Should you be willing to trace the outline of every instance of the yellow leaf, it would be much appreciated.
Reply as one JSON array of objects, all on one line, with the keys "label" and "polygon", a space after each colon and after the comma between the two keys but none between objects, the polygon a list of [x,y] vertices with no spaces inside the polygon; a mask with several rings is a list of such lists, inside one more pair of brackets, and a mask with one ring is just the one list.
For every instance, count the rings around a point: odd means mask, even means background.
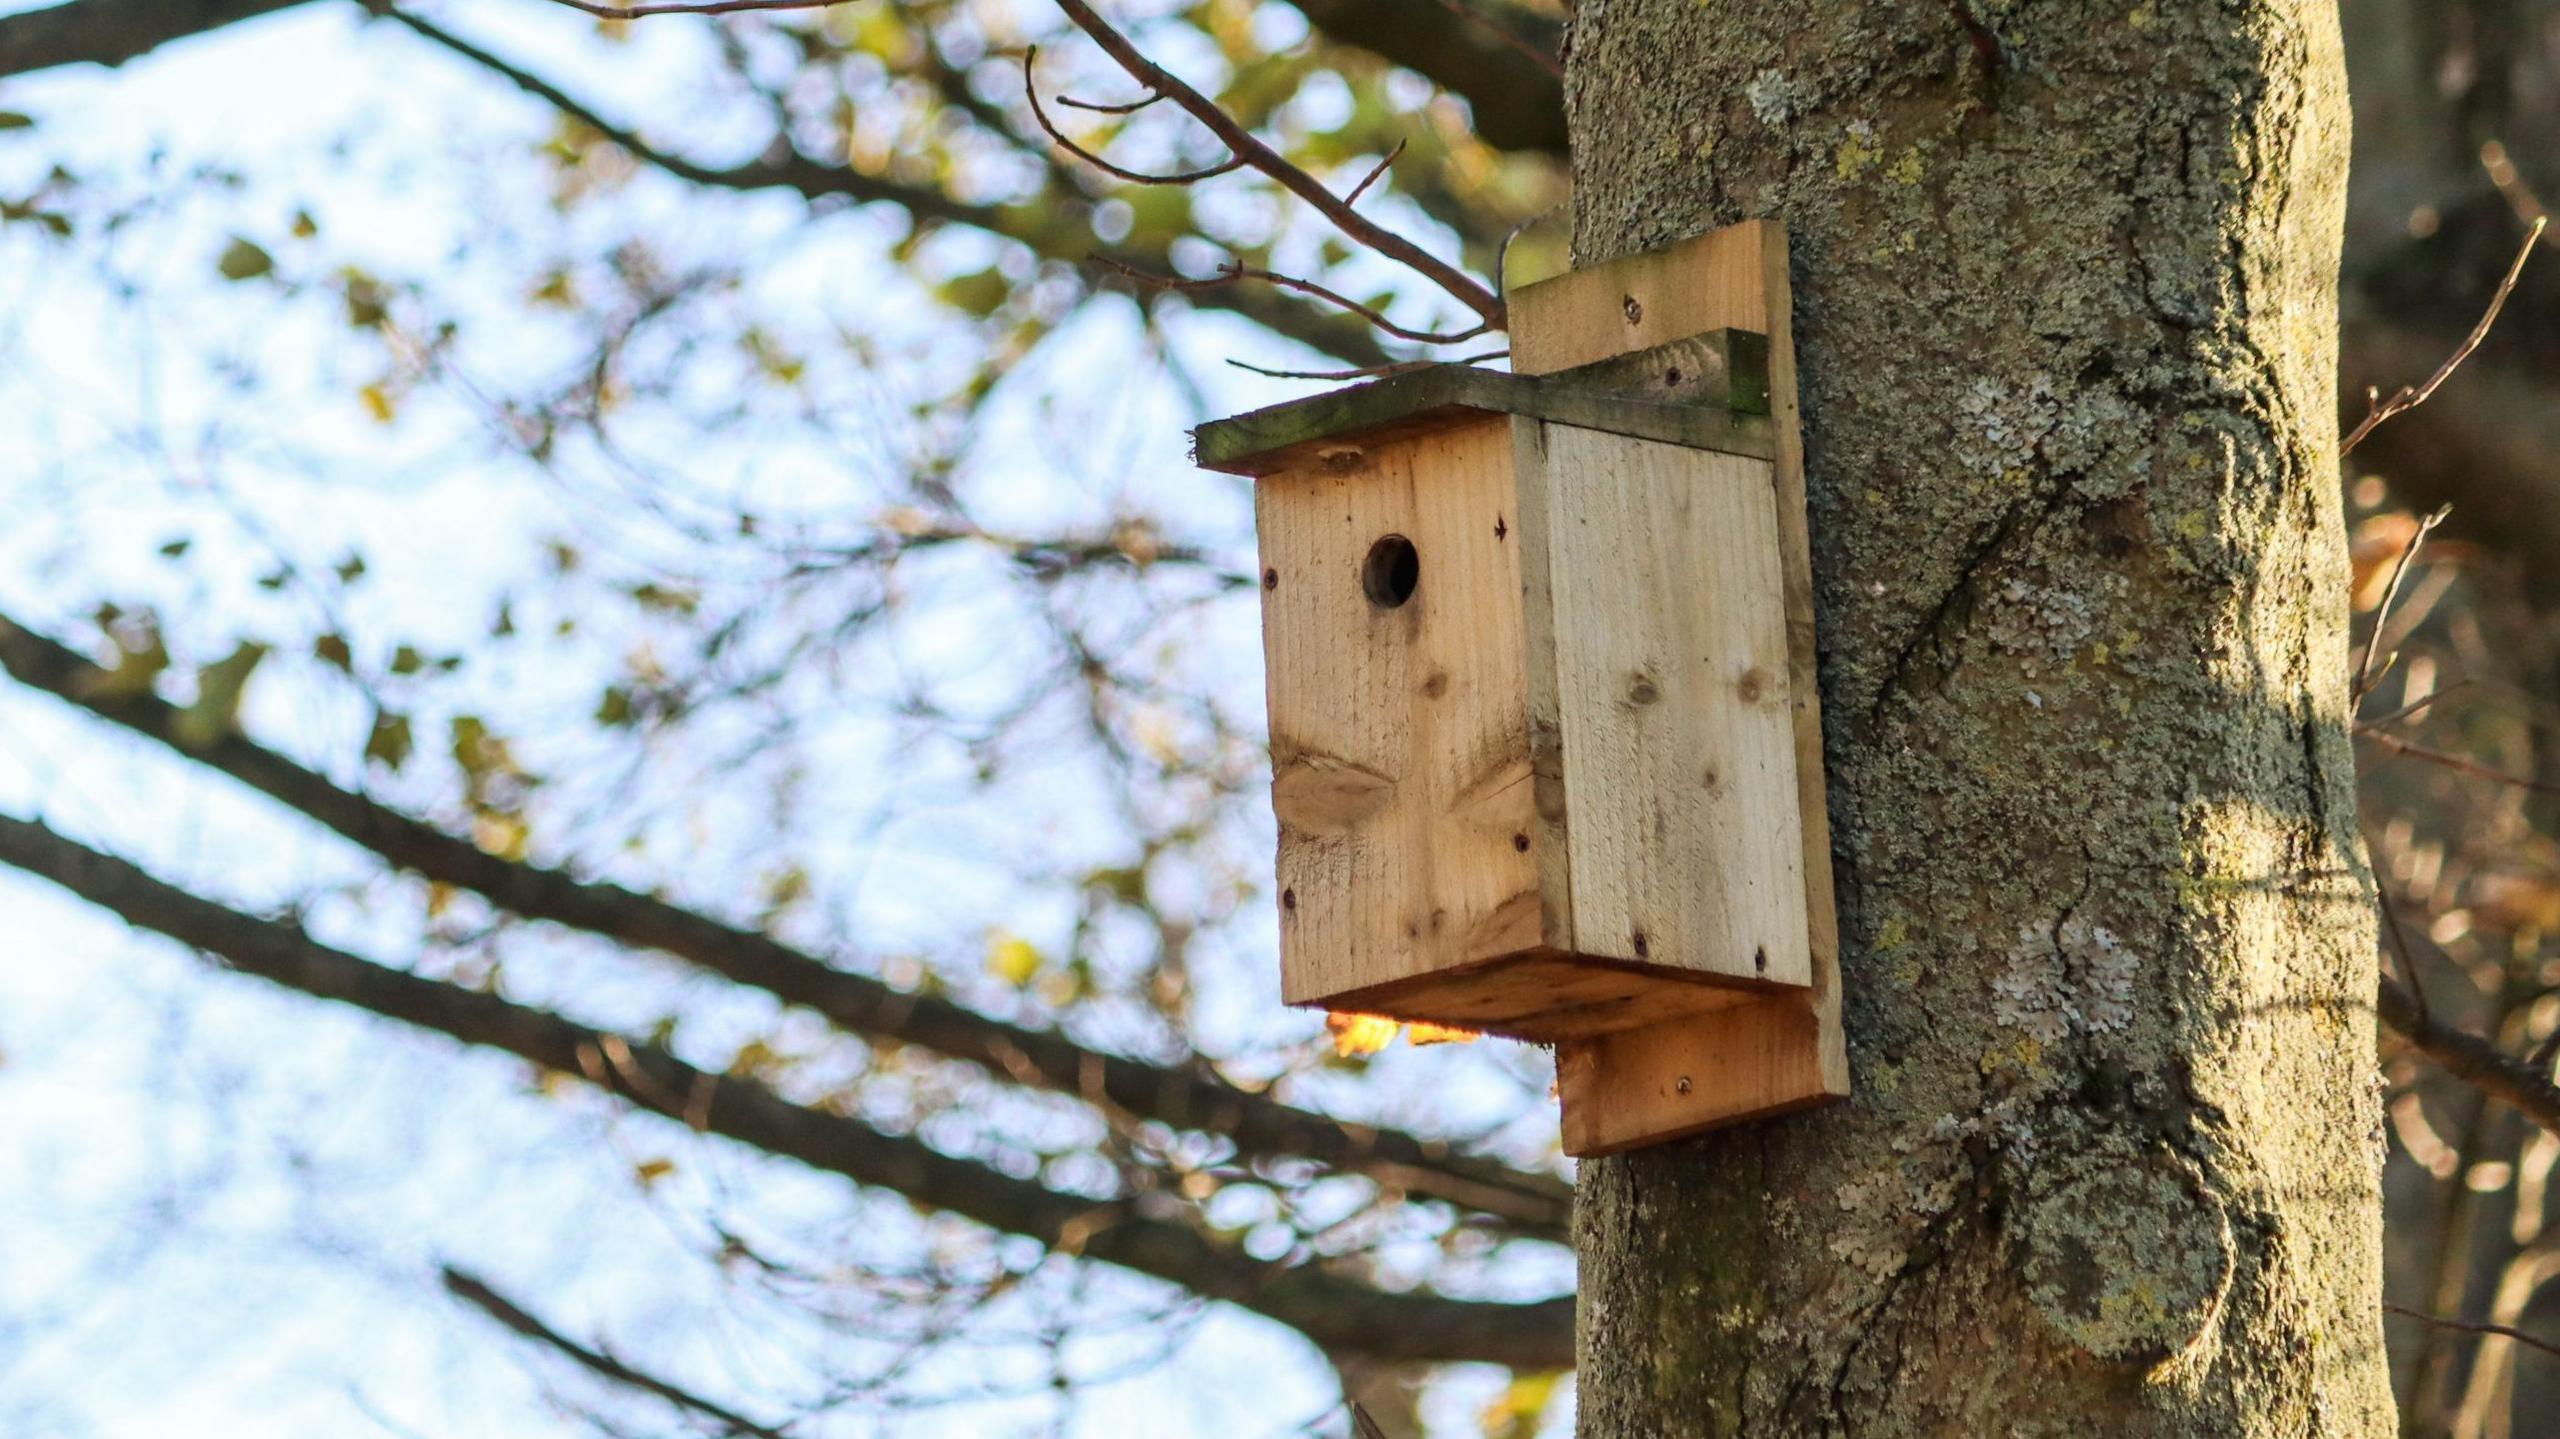
[{"label": "yellow leaf", "polygon": [[1381,1050],[1394,1039],[1399,1026],[1396,1021],[1379,1016],[1351,1013],[1328,1012],[1325,1025],[1331,1035],[1337,1056],[1347,1058],[1371,1055]]},{"label": "yellow leaf", "polygon": [[494,811],[483,811],[473,820],[472,837],[474,844],[484,852],[505,860],[520,861],[526,854],[529,835],[528,827],[520,816]]},{"label": "yellow leaf", "polygon": [[660,1180],[673,1173],[677,1167],[673,1161],[663,1158],[652,1158],[634,1166],[634,1178],[645,1187],[652,1187]]},{"label": "yellow leaf", "polygon": [[359,397],[369,416],[378,423],[387,424],[392,422],[396,414],[396,405],[385,387],[377,383],[364,385],[359,392]]},{"label": "yellow leaf", "polygon": [[1560,1375],[1554,1372],[1538,1373],[1517,1374],[1480,1416],[1481,1432],[1489,1439],[1531,1439],[1540,1427],[1540,1421],[1554,1398]]},{"label": "yellow leaf", "polygon": [[1009,932],[1000,930],[989,934],[986,963],[987,971],[1018,989],[1026,987],[1041,968],[1042,957],[1038,949],[1026,940]]},{"label": "yellow leaf", "polygon": [[1412,1023],[1406,1027],[1408,1040],[1414,1046],[1453,1043],[1461,1044],[1472,1043],[1480,1037],[1478,1032],[1461,1028],[1424,1023]]}]

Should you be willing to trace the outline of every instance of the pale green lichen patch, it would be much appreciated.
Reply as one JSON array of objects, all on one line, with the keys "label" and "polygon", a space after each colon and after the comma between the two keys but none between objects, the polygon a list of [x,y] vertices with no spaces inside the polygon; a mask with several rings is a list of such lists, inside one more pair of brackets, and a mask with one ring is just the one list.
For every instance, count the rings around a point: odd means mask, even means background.
[{"label": "pale green lichen patch", "polygon": [[2058,1176],[2030,1187],[2016,1224],[2021,1276],[2038,1313],[2074,1347],[2098,1359],[2151,1372],[2187,1355],[2214,1330],[2233,1279],[2235,1243],[2226,1215],[2210,1189],[2191,1180],[2174,1157],[2155,1151],[2140,1155],[2104,1154],[2057,1164]]}]

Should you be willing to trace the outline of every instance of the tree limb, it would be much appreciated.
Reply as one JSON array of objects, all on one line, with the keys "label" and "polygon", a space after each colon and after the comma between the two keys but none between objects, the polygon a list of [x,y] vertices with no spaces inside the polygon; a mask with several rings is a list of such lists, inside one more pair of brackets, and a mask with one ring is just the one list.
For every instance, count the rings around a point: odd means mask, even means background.
[{"label": "tree limb", "polygon": [[2433,1017],[2408,987],[2385,975],[2379,982],[2377,1011],[2384,1022],[2427,1057],[2456,1078],[2515,1107],[2533,1123],[2554,1135],[2560,1135],[2560,1086],[2555,1086],[2546,1070],[2505,1052],[2486,1039]]},{"label": "tree limb", "polygon": [[304,0],[76,0],[72,2],[0,17],[0,78],[83,62],[115,67],[173,41],[301,4]]},{"label": "tree limb", "polygon": [[211,954],[234,970],[582,1079],[652,1113],[1079,1256],[1108,1262],[1265,1315],[1300,1332],[1325,1349],[1429,1362],[1482,1362],[1550,1369],[1571,1364],[1574,1302],[1568,1297],[1527,1304],[1470,1301],[1376,1289],[1310,1265],[1286,1267],[1262,1263],[1177,1221],[1141,1213],[1137,1201],[1098,1201],[1008,1176],[838,1115],[793,1104],[759,1083],[697,1070],[657,1046],[580,1025],[558,1014],[380,965],[317,942],[292,924],[249,916],[162,882],[132,864],[58,835],[40,823],[0,814],[0,861],[50,881],[130,922]]},{"label": "tree limb", "polygon": [[1476,135],[1500,149],[1563,152],[1567,149],[1562,84],[1539,55],[1557,50],[1561,28],[1514,11],[1497,18],[1480,9],[1464,19],[1419,0],[1290,0],[1316,30],[1334,43],[1362,49],[1414,71],[1470,103]]},{"label": "tree limb", "polygon": [[1322,214],[1347,237],[1427,279],[1475,313],[1485,329],[1501,327],[1505,313],[1502,298],[1463,271],[1361,215],[1301,167],[1282,156],[1223,110],[1217,103],[1154,62],[1083,0],[1053,0],[1060,10],[1122,69],[1153,93],[1162,93],[1225,144],[1233,155]]},{"label": "tree limb", "polygon": [[1528,1232],[1558,1238],[1569,1222],[1570,1188],[1551,1176],[1528,1174],[1412,1135],[1340,1121],[1237,1088],[1200,1063],[1158,1065],[1088,1049],[1059,1033],[991,1020],[939,996],[902,992],[751,931],[620,886],[489,854],[470,843],[340,786],[294,761],[235,733],[201,749],[184,744],[177,708],[151,694],[118,694],[103,685],[108,671],[0,615],[0,668],[19,681],[125,727],[264,793],[401,868],[484,896],[503,909],[665,953],[816,1012],[850,1032],[927,1049],[986,1067],[1003,1079],[1045,1087],[1179,1128],[1219,1132],[1249,1156],[1298,1155],[1504,1218]]}]

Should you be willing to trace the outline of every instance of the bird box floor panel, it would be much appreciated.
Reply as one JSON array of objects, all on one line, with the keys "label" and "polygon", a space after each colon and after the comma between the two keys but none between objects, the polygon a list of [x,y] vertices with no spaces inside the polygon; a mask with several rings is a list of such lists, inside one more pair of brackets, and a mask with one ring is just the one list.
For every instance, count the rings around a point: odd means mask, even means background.
[{"label": "bird box floor panel", "polygon": [[1330,1009],[1466,1029],[1542,1043],[1598,1036],[1753,1002],[1766,996],[1770,988],[1703,978],[1695,972],[1599,959],[1541,948],[1427,973],[1323,999]]}]

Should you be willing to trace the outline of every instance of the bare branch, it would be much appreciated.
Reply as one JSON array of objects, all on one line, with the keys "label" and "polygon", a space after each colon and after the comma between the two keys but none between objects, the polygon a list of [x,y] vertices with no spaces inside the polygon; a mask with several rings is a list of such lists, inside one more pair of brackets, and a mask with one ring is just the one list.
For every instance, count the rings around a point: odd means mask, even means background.
[{"label": "bare branch", "polygon": [[1041,103],[1033,72],[1038,46],[1027,48],[1023,58],[1024,89],[1033,115],[1042,130],[1059,146],[1086,163],[1118,178],[1144,185],[1186,185],[1234,172],[1244,167],[1245,162],[1241,156],[1231,156],[1228,160],[1206,168],[1166,175],[1152,175],[1129,170],[1105,159],[1069,138],[1052,123]]},{"label": "bare branch", "polygon": [[[542,77],[453,32],[381,0],[359,0],[373,13],[398,23],[433,44],[492,72],[599,133],[643,162],[685,182],[726,190],[787,189],[813,201],[834,198],[899,206],[920,221],[958,224],[1019,243],[1053,259],[1062,259],[1057,210],[1082,217],[1090,213],[1086,196],[1050,197],[1040,205],[976,205],[937,192],[815,161],[783,146],[779,158],[732,166],[707,165],[654,145]],[[1351,362],[1385,362],[1385,353],[1373,334],[1353,316],[1328,314],[1258,287],[1244,287],[1202,299],[1332,356]],[[1122,263],[1156,263],[1163,255],[1127,256]]]},{"label": "bare branch", "polygon": [[2466,757],[2419,744],[2360,722],[2352,728],[2356,736],[2384,746],[2396,753],[2511,786],[2536,792],[2560,794],[2560,785],[2525,776],[2520,776],[2471,760]]},{"label": "bare branch", "polygon": [[1467,4],[1465,0],[1437,0],[1443,8],[1466,24],[1527,58],[1561,82],[1567,73],[1561,60],[1537,47],[1522,37],[1497,24]]},{"label": "bare branch", "polygon": [[644,3],[633,5],[592,4],[592,0],[552,0],[557,4],[606,20],[620,21],[667,15],[717,15],[751,12],[825,9],[847,0],[664,0],[660,3]]},{"label": "bare branch", "polygon": [[2560,1136],[2560,1086],[2555,1086],[2547,1072],[2501,1050],[2486,1039],[2432,1017],[2409,989],[2386,976],[2378,981],[2377,1014],[2416,1049],[2458,1079],[2513,1106],[2540,1128]]},{"label": "bare branch", "polygon": [[2379,398],[2379,389],[2368,389],[2369,413],[2341,443],[2341,458],[2353,452],[2373,430],[2385,421],[2425,403],[2482,343],[2517,284],[2523,268],[2548,225],[2547,217],[2534,218],[2526,237],[2486,309],[2464,341],[2423,384],[2415,388],[2404,386],[2387,401]]},{"label": "bare branch", "polygon": [[1342,198],[1346,206],[1353,204],[1378,180],[1385,175],[1395,159],[1399,157],[1407,147],[1409,139],[1400,138],[1396,144],[1360,182]]},{"label": "bare branch", "polygon": [[66,3],[0,16],[0,77],[80,63],[115,67],[174,41],[301,4],[303,0],[76,0]]},{"label": "bare branch", "polygon": [[1219,1132],[1252,1156],[1295,1154],[1504,1218],[1531,1232],[1560,1235],[1569,1217],[1569,1188],[1553,1177],[1527,1174],[1409,1134],[1339,1121],[1234,1087],[1203,1063],[1160,1065],[1090,1050],[1059,1033],[1025,1028],[984,1017],[936,995],[903,992],[776,941],[642,893],[531,863],[499,859],[468,842],[334,784],[324,776],[236,734],[195,750],[181,742],[176,708],[148,694],[119,696],[100,686],[106,671],[0,615],[0,669],[26,684],[159,742],[284,803],[398,867],[483,895],[503,909],[662,952],[816,1012],[850,1032],[910,1044],[1019,1078],[1027,1071],[1053,1090],[1102,1102],[1175,1128]]},{"label": "bare branch", "polygon": [[2560,1358],[2560,1347],[2514,1327],[2501,1324],[2450,1319],[2392,1303],[2385,1303],[2381,1306],[2386,1312],[2418,1320],[2433,1327],[2459,1332],[2503,1337],[2544,1353]]},{"label": "bare branch", "polygon": [[1166,97],[1159,92],[1134,101],[1119,103],[1090,102],[1068,96],[1055,97],[1060,105],[1100,114],[1123,115],[1136,113],[1162,101]]},{"label": "bare branch", "polygon": [[1297,371],[1273,369],[1230,358],[1225,363],[1248,372],[1272,378],[1301,380],[1340,381],[1389,377],[1441,365],[1470,365],[1508,357],[1510,352],[1506,349],[1446,360],[1420,359],[1362,368],[1325,371]]},{"label": "bare branch", "polygon": [[602,1378],[649,1394],[722,1424],[729,1434],[750,1436],[754,1439],[784,1439],[780,1430],[754,1422],[715,1402],[636,1369],[602,1351],[581,1344],[554,1329],[474,1275],[449,1265],[441,1267],[441,1284],[450,1293],[515,1333],[549,1348]]},{"label": "bare branch", "polygon": [[1525,1304],[1458,1300],[1424,1294],[1385,1292],[1314,1266],[1266,1264],[1180,1221],[1143,1214],[1127,1201],[1102,1202],[1010,1176],[840,1115],[794,1104],[757,1082],[698,1070],[655,1045],[586,1027],[555,1013],[374,963],[315,941],[294,924],[252,917],[165,883],[131,864],[68,839],[35,822],[0,814],[0,861],[60,886],[134,924],[215,956],[233,970],[588,1081],[643,1110],[681,1122],[699,1121],[705,1131],[1081,1257],[1108,1262],[1256,1312],[1296,1329],[1324,1349],[1419,1361],[1475,1361],[1545,1369],[1571,1364],[1573,1302],[1569,1297]]},{"label": "bare branch", "polygon": [[1362,318],[1379,331],[1401,339],[1424,344],[1457,344],[1482,336],[1497,327],[1483,324],[1461,332],[1443,333],[1415,330],[1387,319],[1381,312],[1319,283],[1235,261],[1222,262],[1215,276],[1194,278],[1151,272],[1097,255],[1100,262],[1135,281],[1157,288],[1192,293],[1215,290],[1247,281],[1258,281],[1325,301]]},{"label": "bare branch", "polygon": [[2428,535],[2450,515],[2450,506],[2439,508],[2422,519],[2398,558],[2381,601],[2359,665],[2352,691],[2353,700],[2359,702],[2370,692],[2379,677],[2375,671],[2377,655],[2392,609],[2408,571]]},{"label": "bare branch", "polygon": [[2465,689],[2471,682],[2467,679],[2459,679],[2449,683],[2423,697],[2408,703],[2395,710],[2358,722],[2372,727],[2381,727],[2412,716]]},{"label": "bare branch", "polygon": [[1206,96],[1154,63],[1083,0],[1055,0],[1068,18],[1149,91],[1167,96],[1228,146],[1230,152],[1318,210],[1347,236],[1427,278],[1478,315],[1483,322],[1473,333],[1479,334],[1503,326],[1505,311],[1500,297],[1456,267],[1429,254],[1413,242],[1366,219],[1324,187],[1315,177],[1268,146]]}]

